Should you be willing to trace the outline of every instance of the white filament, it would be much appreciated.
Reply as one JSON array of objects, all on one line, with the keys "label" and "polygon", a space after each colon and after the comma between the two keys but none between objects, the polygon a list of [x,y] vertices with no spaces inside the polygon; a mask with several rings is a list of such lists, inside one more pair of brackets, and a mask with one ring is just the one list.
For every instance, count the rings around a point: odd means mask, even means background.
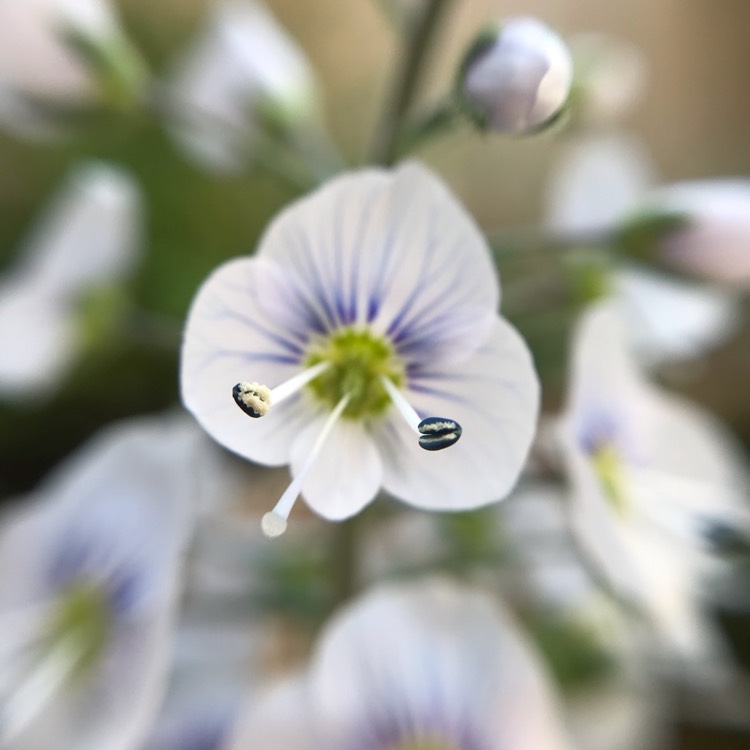
[{"label": "white filament", "polygon": [[271,406],[284,400],[293,395],[314,379],[330,366],[330,362],[321,362],[308,368],[292,377],[274,388],[270,389],[271,399]]},{"label": "white filament", "polygon": [[327,419],[313,446],[309,455],[299,474],[294,478],[272,510],[262,517],[261,527],[266,536],[273,537],[283,534],[286,529],[288,516],[314,463],[331,431],[343,412],[351,398],[351,394],[346,394],[338,403]]},{"label": "white filament", "polygon": [[381,376],[381,381],[391,400],[401,415],[409,426],[415,433],[420,434],[418,427],[422,420],[416,411],[401,392],[387,376]]}]

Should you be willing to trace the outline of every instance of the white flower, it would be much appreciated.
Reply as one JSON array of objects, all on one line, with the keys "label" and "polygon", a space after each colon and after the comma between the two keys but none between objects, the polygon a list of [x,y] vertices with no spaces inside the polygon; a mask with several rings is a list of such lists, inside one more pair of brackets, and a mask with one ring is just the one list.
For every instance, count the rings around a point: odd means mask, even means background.
[{"label": "white flower", "polygon": [[203,463],[194,423],[178,420],[139,420],[105,431],[53,475],[34,501],[5,517],[0,532],[0,746],[23,750],[56,746],[90,750],[126,750],[138,748],[157,709],[163,691],[169,657],[171,631],[179,589],[181,557],[194,511],[194,470]]},{"label": "white flower", "polygon": [[310,750],[356,748],[367,750],[469,749],[498,750],[555,750],[568,746],[547,679],[526,642],[509,617],[486,595],[441,580],[376,589],[335,617],[321,636],[308,672],[298,680],[287,683],[249,709],[229,746],[230,750],[257,747]]},{"label": "white flower", "polygon": [[536,19],[529,17],[516,17],[504,20],[498,31],[482,35],[470,51],[463,65],[460,83],[460,94],[479,125],[498,132],[517,134],[528,133],[543,127],[561,111],[568,98],[573,78],[573,62],[570,52],[560,37],[551,29]]},{"label": "white flower", "polygon": [[0,121],[23,136],[49,134],[54,109],[70,109],[94,102],[102,94],[100,73],[87,57],[82,45],[89,45],[104,54],[107,49],[120,57],[112,57],[112,62],[125,62],[123,56],[132,54],[126,43],[113,6],[106,0],[0,0]]},{"label": "white flower", "polygon": [[534,628],[549,633],[544,640],[554,644],[549,658],[562,660],[561,679],[575,680],[562,695],[566,721],[578,750],[625,750],[657,747],[663,718],[659,714],[656,685],[648,669],[639,632],[616,605],[596,584],[571,542],[566,493],[561,485],[536,481],[522,487],[497,510],[512,553],[509,568],[503,573],[511,579],[511,591]]},{"label": "white flower", "polygon": [[576,334],[567,408],[560,425],[560,438],[572,487],[573,521],[581,540],[618,591],[652,614],[663,635],[679,654],[706,655],[710,638],[706,624],[700,619],[697,602],[712,552],[729,536],[747,534],[750,528],[747,500],[746,465],[720,425],[699,409],[647,383],[631,359],[618,309],[610,303],[601,303],[585,313]]},{"label": "white flower", "polygon": [[573,116],[588,126],[600,126],[614,123],[628,113],[642,93],[647,75],[647,66],[643,55],[639,49],[623,41],[598,33],[579,34],[569,40],[574,62],[574,76],[572,102]]},{"label": "white flower", "polygon": [[[311,507],[326,518],[339,519],[353,515],[373,499],[380,487],[415,506],[438,510],[472,508],[498,500],[508,493],[518,477],[535,430],[538,402],[538,383],[528,351],[515,330],[496,313],[500,291],[487,247],[475,224],[433,175],[413,163],[392,172],[372,169],[339,177],[281,213],[266,232],[256,257],[237,259],[222,266],[204,283],[192,305],[185,330],[181,370],[183,400],[206,430],[226,447],[256,462],[273,465],[290,463],[294,480],[267,521],[276,525],[267,531],[279,533],[300,490]],[[238,384],[233,393],[242,410],[257,417],[274,405],[263,419],[251,420],[232,401],[233,385],[244,378],[258,382]],[[421,450],[453,446],[443,452]]]},{"label": "white flower", "polygon": [[172,131],[185,150],[203,165],[221,171],[235,171],[247,166],[248,155],[261,124],[257,122],[263,113],[291,122],[309,118],[315,110],[316,92],[310,67],[301,51],[260,2],[249,0],[219,0],[212,9],[204,30],[176,66],[168,94],[173,114]]},{"label": "white flower", "polygon": [[750,179],[716,179],[671,184],[655,190],[646,196],[638,207],[643,214],[660,213],[673,214],[684,219],[685,225],[666,235],[658,249],[662,259],[676,268],[702,278],[744,290],[750,288]]},{"label": "white flower", "polygon": [[[606,244],[608,235],[632,215],[638,215],[645,195],[655,180],[654,169],[649,158],[637,141],[616,133],[582,137],[568,145],[551,175],[547,193],[547,224],[554,231],[566,236],[595,239],[598,234]],[[647,363],[656,365],[664,362],[694,357],[731,336],[739,318],[737,301],[733,296],[704,284],[682,282],[648,270],[633,262],[612,269],[611,290],[622,309],[630,336],[641,358]]]},{"label": "white flower", "polygon": [[103,164],[93,163],[77,169],[70,176],[24,244],[14,268],[0,279],[0,394],[15,396],[26,396],[55,387],[71,364],[81,344],[76,305],[87,291],[116,280],[130,271],[134,264],[140,238],[140,199],[136,186],[124,172]]}]

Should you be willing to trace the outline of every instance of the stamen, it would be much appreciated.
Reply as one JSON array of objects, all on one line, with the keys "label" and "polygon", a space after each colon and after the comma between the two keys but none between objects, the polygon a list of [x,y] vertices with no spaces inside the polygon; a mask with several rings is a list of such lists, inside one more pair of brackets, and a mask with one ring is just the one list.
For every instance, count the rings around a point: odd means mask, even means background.
[{"label": "stamen", "polygon": [[264,534],[269,537],[279,536],[286,531],[288,515],[301,491],[303,485],[328,436],[349,402],[351,395],[347,394],[340,401],[328,417],[300,473],[294,478],[272,510],[264,515],[261,522],[261,527]]},{"label": "stamen", "polygon": [[286,381],[271,389],[259,382],[239,382],[233,388],[232,394],[235,402],[243,412],[254,418],[259,418],[265,415],[273,404],[279,403],[293,395],[319,375],[330,366],[330,362],[321,362],[295,375]]},{"label": "stamen", "polygon": [[381,381],[394,405],[410,427],[419,435],[419,446],[428,451],[441,450],[454,444],[458,441],[462,433],[462,429],[459,423],[452,419],[439,417],[428,417],[423,420],[401,392],[387,376],[381,376]]},{"label": "stamen", "polygon": [[420,447],[426,450],[433,451],[441,450],[454,444],[458,441],[462,433],[462,428],[456,421],[438,417],[428,417],[420,423],[418,429],[421,434],[419,440]]}]

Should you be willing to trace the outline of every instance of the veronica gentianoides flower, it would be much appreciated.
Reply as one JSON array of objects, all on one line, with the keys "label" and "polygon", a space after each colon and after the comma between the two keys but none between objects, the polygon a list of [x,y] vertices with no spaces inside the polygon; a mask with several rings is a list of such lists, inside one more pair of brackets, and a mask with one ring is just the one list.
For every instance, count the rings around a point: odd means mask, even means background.
[{"label": "veronica gentianoides flower", "polygon": [[57,472],[36,497],[4,517],[0,533],[0,746],[21,750],[58,746],[87,750],[134,750],[139,747],[157,710],[165,684],[173,625],[180,585],[181,557],[190,524],[194,496],[193,469],[200,460],[194,424],[145,420],[113,428],[97,438]]},{"label": "veronica gentianoides flower", "polygon": [[89,163],[73,171],[23,243],[17,262],[0,279],[0,395],[20,397],[57,387],[83,344],[85,316],[81,314],[88,294],[104,290],[131,271],[137,259],[141,225],[141,204],[138,189],[127,173],[103,163]]},{"label": "veronica gentianoides flower", "polygon": [[[598,136],[584,135],[568,143],[553,170],[548,189],[547,225],[574,244],[579,236],[584,243],[608,245],[622,226],[632,216],[644,214],[643,206],[655,181],[654,169],[647,154],[637,141],[617,133],[606,133]],[[734,331],[738,318],[737,300],[723,289],[671,277],[639,263],[627,261],[613,264],[606,272],[605,284],[620,307],[636,352],[644,362],[655,365],[696,356],[726,339]]]},{"label": "veronica gentianoides flower", "polygon": [[560,422],[560,437],[571,487],[573,524],[584,546],[618,592],[652,615],[657,627],[678,654],[705,655],[711,640],[707,624],[699,614],[699,598],[715,557],[732,540],[747,539],[750,529],[746,463],[721,425],[697,407],[648,383],[631,358],[623,325],[616,306],[602,302],[584,313],[575,336],[567,408]]},{"label": "veronica gentianoides flower", "polygon": [[487,246],[476,225],[435,176],[412,163],[392,172],[372,169],[338,177],[282,212],[266,232],[255,256],[233,260],[218,268],[201,287],[192,305],[185,330],[181,370],[183,401],[213,438],[245,458],[269,465],[291,463],[293,481],[263,525],[271,536],[283,532],[290,509],[300,491],[314,510],[330,520],[350,517],[373,499],[380,487],[411,504],[432,510],[456,510],[480,506],[503,498],[516,482],[535,430],[538,405],[538,383],[527,348],[513,328],[497,314],[500,288]]},{"label": "veronica gentianoides flower", "polygon": [[267,697],[250,703],[228,748],[234,750],[255,747],[283,748],[287,750],[342,750],[349,747],[370,750],[558,750],[569,747],[551,685],[531,648],[509,616],[487,594],[444,581],[433,580],[375,589],[334,617],[322,633],[307,673],[278,687]]},{"label": "veronica gentianoides flower", "polygon": [[317,110],[316,86],[310,66],[302,51],[278,23],[262,3],[255,0],[220,0],[209,9],[204,28],[177,63],[166,93],[170,106],[170,125],[177,142],[198,162],[217,171],[233,172],[247,167],[254,146],[262,149],[262,130],[270,123],[287,128],[303,122],[310,124]]}]

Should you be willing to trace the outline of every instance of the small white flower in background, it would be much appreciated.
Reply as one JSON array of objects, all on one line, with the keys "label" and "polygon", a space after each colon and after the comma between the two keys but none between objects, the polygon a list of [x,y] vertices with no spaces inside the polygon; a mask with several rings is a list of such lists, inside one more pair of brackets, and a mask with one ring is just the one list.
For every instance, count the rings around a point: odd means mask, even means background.
[{"label": "small white flower in background", "polygon": [[643,54],[634,46],[620,40],[596,33],[576,35],[568,40],[574,62],[574,77],[571,98],[571,115],[577,123],[586,126],[606,126],[615,123],[628,114],[639,98],[645,86],[647,75],[647,65]]},{"label": "small white flower in background", "polygon": [[116,281],[130,272],[136,262],[141,230],[141,204],[137,187],[128,175],[120,170],[100,163],[90,163],[72,172],[23,245],[13,268],[0,278],[0,394],[4,397],[26,397],[58,386],[81,346],[81,332],[76,312],[82,298],[88,292]]},{"label": "small white flower in background", "polygon": [[181,561],[197,506],[195,474],[203,464],[203,437],[192,421],[180,417],[135,420],[106,430],[59,469],[29,503],[3,517],[0,535],[0,746],[23,750],[57,746],[91,750],[128,750],[139,747],[158,709],[167,676],[172,628],[181,581]]},{"label": "small white flower in background", "polygon": [[[631,215],[640,213],[640,206],[655,180],[654,168],[648,155],[636,140],[617,133],[607,133],[595,136],[588,135],[575,139],[565,147],[549,178],[546,202],[546,223],[549,228],[574,242],[577,236],[595,241],[600,234],[602,243],[607,243],[607,236]],[[648,270],[634,262],[612,267],[609,284],[613,295],[621,306],[631,339],[644,363],[657,365],[666,362],[694,357],[726,340],[733,332],[739,319],[737,300],[732,295],[704,284],[682,282]]]},{"label": "small white flower in background", "polygon": [[269,465],[290,463],[294,480],[264,524],[268,534],[282,534],[291,507],[300,491],[314,511],[331,520],[353,516],[374,498],[381,486],[400,499],[425,509],[454,510],[476,507],[504,498],[517,480],[535,431],[540,388],[527,347],[512,327],[497,314],[499,288],[487,245],[471,218],[432,174],[414,163],[392,172],[372,169],[338,177],[282,212],[267,230],[256,256],[229,261],[214,272],[200,288],[187,317],[181,367],[183,401],[214,439],[246,458]]},{"label": "small white flower in background", "polygon": [[112,4],[105,0],[0,0],[0,122],[21,135],[45,136],[56,132],[56,114],[100,102],[103,97],[126,95],[125,87],[137,86],[143,75],[140,60],[124,36]]},{"label": "small white flower in background", "polygon": [[[566,721],[577,750],[626,750],[657,747],[664,728],[659,716],[660,702],[656,683],[646,667],[642,638],[616,605],[596,584],[571,542],[567,494],[561,485],[534,481],[522,486],[497,511],[511,554],[504,575],[503,591],[515,601],[533,630],[543,632],[542,643],[553,644],[547,656],[565,689],[562,697]],[[555,659],[562,662],[555,670]]]},{"label": "small white flower in background", "polygon": [[265,698],[251,703],[228,747],[232,750],[255,747],[309,750],[356,747],[371,750],[465,750],[472,747],[487,750],[557,750],[568,746],[548,679],[517,627],[488,595],[444,581],[430,581],[375,589],[337,615],[322,633],[307,673],[282,685]]},{"label": "small white flower in background", "polygon": [[666,642],[680,655],[700,657],[707,655],[712,647],[710,630],[699,614],[699,600],[706,576],[723,544],[750,534],[746,463],[721,425],[696,407],[647,383],[631,358],[621,317],[615,304],[603,302],[584,312],[575,336],[567,407],[559,426],[560,441],[572,490],[572,520],[581,540],[616,590],[652,615]]},{"label": "small white flower in background", "polygon": [[525,134],[537,131],[549,123],[560,113],[568,99],[573,79],[573,61],[569,50],[557,33],[536,19],[529,17],[517,17],[504,20],[498,28],[482,33],[469,51],[462,65],[459,81],[459,96],[465,105],[469,114],[481,128],[508,134]]},{"label": "small white flower in background", "polygon": [[683,220],[684,224],[666,234],[656,248],[660,259],[681,271],[743,291],[750,288],[750,179],[715,179],[670,184],[659,188],[646,195],[637,207],[639,214],[674,215]]},{"label": "small white flower in background", "polygon": [[264,126],[259,120],[264,117],[288,125],[310,120],[315,115],[317,102],[316,87],[310,67],[302,52],[261,3],[250,0],[218,0],[211,9],[205,27],[198,38],[177,63],[166,95],[169,101],[172,133],[187,153],[203,165],[221,171],[238,171],[246,167],[253,143]]}]

